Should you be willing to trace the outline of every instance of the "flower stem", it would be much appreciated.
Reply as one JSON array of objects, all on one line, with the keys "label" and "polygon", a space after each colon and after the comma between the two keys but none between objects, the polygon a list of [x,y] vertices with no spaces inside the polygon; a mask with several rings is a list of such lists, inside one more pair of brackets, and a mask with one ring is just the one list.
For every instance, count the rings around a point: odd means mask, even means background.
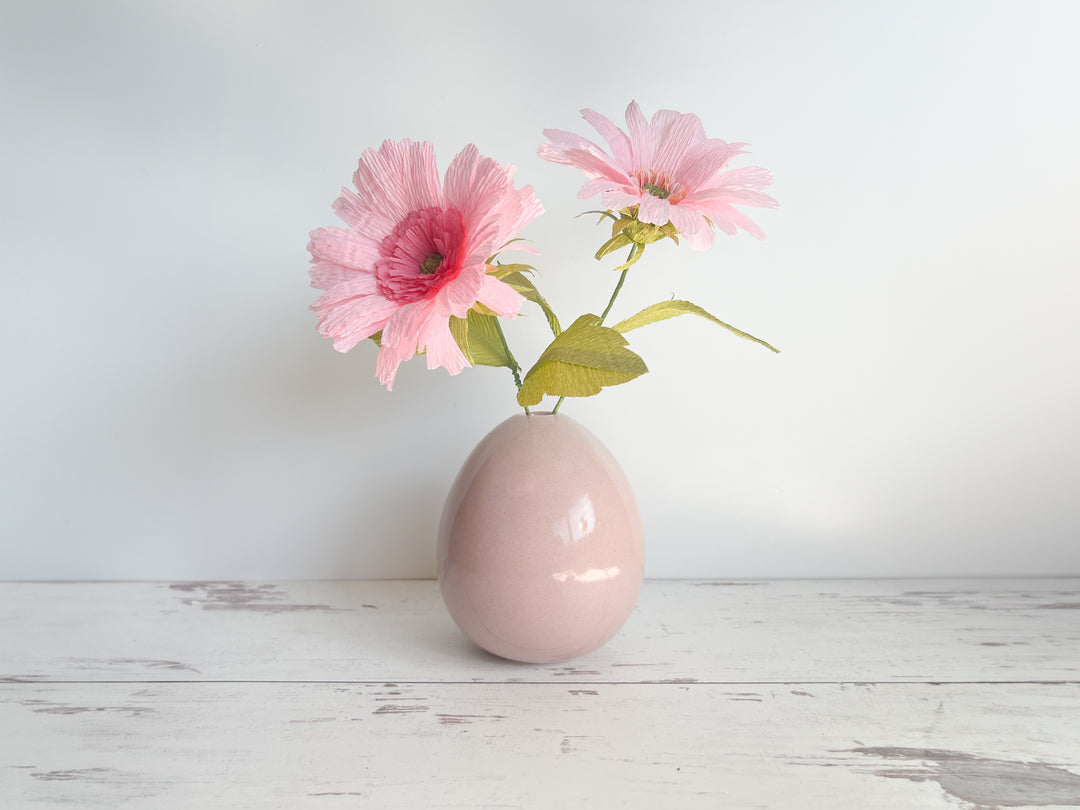
[{"label": "flower stem", "polygon": [[599,324],[602,324],[604,320],[609,313],[624,283],[630,268],[628,266],[620,275],[619,279],[606,308],[601,315]]},{"label": "flower stem", "polygon": [[[510,368],[517,389],[519,393],[522,386],[522,382],[520,376],[520,367],[509,348],[507,340],[497,316],[494,321],[501,344],[507,358],[510,364]],[[523,406],[527,416],[530,412],[528,406]]]},{"label": "flower stem", "polygon": [[[630,267],[626,266],[621,273],[615,288],[606,307],[601,315],[598,324],[602,324],[612,308],[618,295],[622,288],[628,274]],[[635,256],[635,252],[639,250],[636,243],[631,249],[628,259],[628,264],[632,264]],[[565,399],[565,395],[559,398],[551,413],[556,414]]]}]

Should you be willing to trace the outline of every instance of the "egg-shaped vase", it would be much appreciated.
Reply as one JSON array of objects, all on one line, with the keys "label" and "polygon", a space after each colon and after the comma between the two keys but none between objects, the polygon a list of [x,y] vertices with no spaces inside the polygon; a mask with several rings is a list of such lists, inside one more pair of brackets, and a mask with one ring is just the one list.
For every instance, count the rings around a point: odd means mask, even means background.
[{"label": "egg-shaped vase", "polygon": [[441,518],[438,535],[438,576],[442,597],[453,620],[471,640],[494,655],[535,664],[562,661],[593,651],[614,636],[631,614],[643,582],[644,544],[640,517],[630,484],[613,456],[599,440],[574,419],[563,414],[535,413],[515,415],[494,428],[473,450],[454,481]]}]

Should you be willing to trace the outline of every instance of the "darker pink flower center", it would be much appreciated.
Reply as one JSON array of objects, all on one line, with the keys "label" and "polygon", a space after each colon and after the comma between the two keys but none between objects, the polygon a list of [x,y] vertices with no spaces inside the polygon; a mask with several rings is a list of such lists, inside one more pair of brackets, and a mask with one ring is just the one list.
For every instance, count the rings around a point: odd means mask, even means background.
[{"label": "darker pink flower center", "polygon": [[379,246],[380,257],[375,263],[374,270],[379,291],[386,299],[399,303],[410,303],[425,298],[456,277],[461,268],[464,229],[460,213],[456,210],[432,207],[409,212],[382,241]]},{"label": "darker pink flower center", "polygon": [[436,273],[445,258],[437,252],[434,252],[421,263],[420,270],[421,274],[428,275]]}]

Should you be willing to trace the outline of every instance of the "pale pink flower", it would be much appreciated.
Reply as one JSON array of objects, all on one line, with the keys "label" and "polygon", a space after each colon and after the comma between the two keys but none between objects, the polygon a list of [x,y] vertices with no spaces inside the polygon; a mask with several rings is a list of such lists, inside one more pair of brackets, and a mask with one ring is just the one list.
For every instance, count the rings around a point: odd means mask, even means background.
[{"label": "pale pink flower", "polygon": [[541,158],[580,169],[589,179],[578,192],[582,201],[600,193],[603,207],[613,211],[636,207],[638,220],[662,227],[670,221],[693,249],[704,250],[712,244],[714,236],[710,221],[727,234],[735,234],[738,227],[763,240],[764,232],[734,205],[776,208],[777,202],[760,191],[772,182],[771,172],[757,167],[726,169],[728,162],[747,145],[706,137],[699,117],[661,109],[647,122],[636,102],[631,102],[624,114],[629,135],[604,116],[586,108],[581,115],[605,138],[612,155],[588,139],[562,130],[543,130],[549,141],[537,151]]},{"label": "pale pink flower", "polygon": [[450,315],[462,319],[477,302],[500,315],[515,317],[524,298],[486,271],[486,262],[543,210],[530,185],[516,190],[512,183],[513,166],[503,168],[492,159],[480,156],[475,145],[466,146],[452,161],[441,184],[431,143],[385,141],[378,150],[366,149],[353,178],[357,193],[345,188],[332,207],[349,228],[329,227],[312,230],[310,243],[312,287],[326,291],[310,308],[318,315],[320,334],[333,338],[333,347],[342,353],[381,330],[383,336],[375,370],[380,381],[390,390],[399,364],[425,350],[429,369],[444,367],[453,375],[469,364],[448,328]]}]

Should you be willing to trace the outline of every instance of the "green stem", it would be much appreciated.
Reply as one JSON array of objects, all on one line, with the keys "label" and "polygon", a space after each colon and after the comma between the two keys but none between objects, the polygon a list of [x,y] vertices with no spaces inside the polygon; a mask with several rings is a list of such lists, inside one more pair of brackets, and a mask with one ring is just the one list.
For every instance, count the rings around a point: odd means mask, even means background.
[{"label": "green stem", "polygon": [[[618,295],[622,288],[628,274],[630,268],[628,265],[621,273],[615,288],[606,307],[600,317],[599,324],[602,324],[612,308]],[[562,404],[566,396],[561,396],[552,410],[552,414],[557,413]],[[637,246],[636,243],[631,249],[628,259],[628,263],[632,263]]]},{"label": "green stem", "polygon": [[[520,392],[522,386],[522,382],[520,376],[520,367],[509,348],[507,340],[504,333],[499,319],[496,317],[494,321],[501,344],[506,356],[510,363],[510,367],[517,390]],[[523,406],[527,416],[530,412],[528,406]]]},{"label": "green stem", "polygon": [[622,271],[616,286],[608,303],[600,318],[600,324],[602,324],[604,320],[609,313],[624,283],[630,268],[628,267]]}]

